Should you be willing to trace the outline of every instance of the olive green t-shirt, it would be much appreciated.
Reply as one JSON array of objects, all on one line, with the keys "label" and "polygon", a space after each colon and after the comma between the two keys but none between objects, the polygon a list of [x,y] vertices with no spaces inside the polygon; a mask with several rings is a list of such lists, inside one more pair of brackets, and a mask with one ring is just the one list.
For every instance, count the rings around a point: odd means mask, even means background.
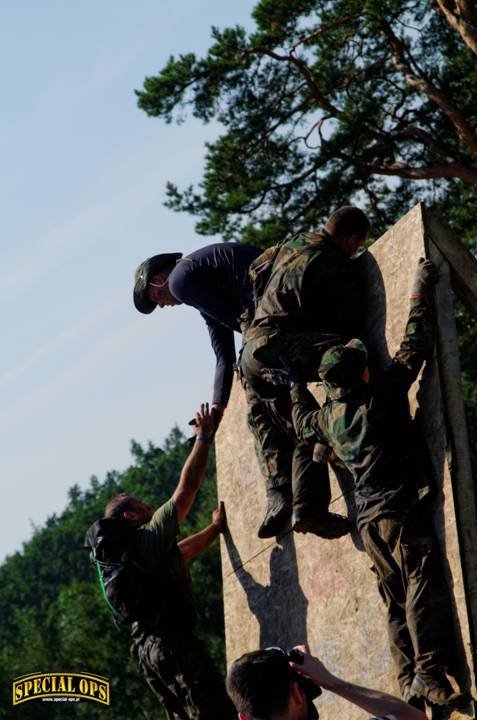
[{"label": "olive green t-shirt", "polygon": [[176,508],[173,501],[169,500],[156,510],[151,520],[135,531],[133,541],[133,559],[149,573],[153,581],[154,592],[158,594],[151,605],[157,609],[154,613],[154,624],[163,627],[191,627],[195,622],[195,606],[190,575],[186,564],[177,544],[178,524]]}]

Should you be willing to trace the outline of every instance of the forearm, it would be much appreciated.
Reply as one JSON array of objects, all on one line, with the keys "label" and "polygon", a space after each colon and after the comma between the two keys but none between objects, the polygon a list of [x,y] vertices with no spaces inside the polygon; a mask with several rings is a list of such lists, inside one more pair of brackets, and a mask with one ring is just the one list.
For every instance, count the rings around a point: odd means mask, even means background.
[{"label": "forearm", "polygon": [[179,523],[183,521],[191,507],[204,476],[206,470],[211,442],[211,438],[200,440],[196,439],[191,452],[188,457],[183,467],[178,485],[172,497],[175,504]]},{"label": "forearm", "polygon": [[233,379],[233,362],[223,364],[218,364],[215,370],[212,401],[213,406],[219,406],[226,407],[230,395]]},{"label": "forearm", "polygon": [[215,369],[212,400],[212,408],[217,414],[215,418],[217,427],[221,420],[229,399],[231,391],[233,379],[233,374],[234,360],[231,359],[227,362],[219,360]]},{"label": "forearm", "polygon": [[212,523],[201,531],[182,540],[177,544],[185,560],[190,560],[202,553],[209,547],[220,534],[220,529],[216,524]]},{"label": "forearm", "polygon": [[291,414],[294,427],[297,436],[300,441],[304,442],[316,439],[317,441],[321,441],[321,437],[316,431],[316,416],[318,412],[316,402],[304,385],[297,384],[292,387],[290,392],[292,401]]},{"label": "forearm", "polygon": [[432,353],[434,337],[434,326],[432,308],[428,300],[427,298],[411,307],[404,337],[399,349],[394,358],[394,363],[399,363],[407,372],[407,378],[409,386],[415,380],[423,363]]},{"label": "forearm", "polygon": [[328,683],[322,685],[322,687],[344,698],[366,711],[378,717],[391,717],[397,720],[425,720],[425,714],[397,698],[382,692],[354,685],[331,675]]},{"label": "forearm", "polygon": [[233,368],[236,361],[234,334],[233,330],[218,323],[206,317],[212,347],[216,360],[212,404],[227,405],[230,394],[233,378]]},{"label": "forearm", "polygon": [[431,261],[421,258],[418,263],[410,300],[410,311],[403,340],[393,360],[394,372],[401,386],[409,388],[416,378],[424,361],[429,358],[432,352],[434,337],[433,288],[438,279],[437,269]]}]

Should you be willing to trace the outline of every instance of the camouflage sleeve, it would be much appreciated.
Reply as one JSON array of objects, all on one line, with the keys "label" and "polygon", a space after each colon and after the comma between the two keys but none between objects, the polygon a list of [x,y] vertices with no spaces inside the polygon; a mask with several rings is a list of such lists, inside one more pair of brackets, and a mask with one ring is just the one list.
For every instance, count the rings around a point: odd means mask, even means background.
[{"label": "camouflage sleeve", "polygon": [[294,428],[298,438],[301,442],[312,441],[327,444],[327,440],[322,433],[321,428],[321,410],[318,404],[305,385],[297,384],[292,387],[290,392],[292,403],[292,407],[291,411]]},{"label": "camouflage sleeve", "polygon": [[408,390],[416,378],[424,361],[430,357],[432,353],[434,338],[434,319],[429,291],[425,296],[417,302],[412,302],[409,316],[404,337],[399,349],[393,359],[391,367],[386,372],[386,376],[392,375],[394,380],[399,382],[403,389]]}]

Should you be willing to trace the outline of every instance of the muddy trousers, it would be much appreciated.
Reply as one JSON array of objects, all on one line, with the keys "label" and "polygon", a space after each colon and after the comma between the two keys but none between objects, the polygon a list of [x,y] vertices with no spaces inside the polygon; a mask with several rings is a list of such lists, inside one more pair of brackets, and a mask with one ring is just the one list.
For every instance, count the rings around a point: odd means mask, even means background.
[{"label": "muddy trousers", "polygon": [[165,709],[169,720],[236,720],[237,714],[231,701],[226,692],[223,679],[217,671],[204,646],[191,632],[168,640],[150,634],[137,648],[140,666],[149,685]]},{"label": "muddy trousers", "polygon": [[280,389],[275,399],[264,399],[245,383],[245,391],[248,405],[247,424],[254,438],[256,454],[267,489],[279,488],[291,492],[294,506],[303,505],[327,511],[331,496],[327,462],[319,463],[313,461],[315,443],[300,443],[296,437],[291,418],[291,407],[289,388]]},{"label": "muddy trousers", "polygon": [[451,621],[449,595],[442,574],[439,553],[430,521],[430,515],[417,507],[404,521],[392,518],[385,518],[370,522],[362,528],[361,535],[365,549],[373,564],[373,569],[377,577],[379,591],[387,608],[388,632],[392,656],[398,671],[398,679],[401,690],[412,681],[415,672],[425,680],[430,680],[441,672],[444,661],[442,649],[447,645],[445,633],[452,625]]},{"label": "muddy trousers", "polygon": [[256,454],[268,489],[279,488],[288,490],[293,494],[293,505],[306,505],[323,511],[327,511],[331,496],[327,464],[313,462],[315,443],[302,443],[297,439],[291,418],[290,390],[285,386],[273,386],[262,380],[261,371],[266,368],[282,368],[284,362],[307,381],[317,380],[317,368],[324,350],[344,338],[338,335],[313,332],[284,332],[269,339],[258,336],[246,342],[242,349],[240,363],[241,376],[246,395],[248,407],[247,423],[254,437]]}]

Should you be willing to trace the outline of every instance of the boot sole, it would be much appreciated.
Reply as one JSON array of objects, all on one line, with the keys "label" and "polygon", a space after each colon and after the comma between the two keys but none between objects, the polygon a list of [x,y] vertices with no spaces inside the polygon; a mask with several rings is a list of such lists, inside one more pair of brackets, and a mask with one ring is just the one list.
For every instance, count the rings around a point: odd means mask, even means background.
[{"label": "boot sole", "polygon": [[309,533],[314,534],[325,539],[337,539],[351,532],[349,526],[340,530],[333,531],[328,528],[319,528],[315,522],[303,519],[304,520],[297,520],[292,527],[295,532],[304,534]]},{"label": "boot sole", "polygon": [[260,539],[267,539],[275,537],[282,531],[285,524],[292,514],[291,508],[285,508],[266,522],[264,521],[260,527],[257,534]]}]

